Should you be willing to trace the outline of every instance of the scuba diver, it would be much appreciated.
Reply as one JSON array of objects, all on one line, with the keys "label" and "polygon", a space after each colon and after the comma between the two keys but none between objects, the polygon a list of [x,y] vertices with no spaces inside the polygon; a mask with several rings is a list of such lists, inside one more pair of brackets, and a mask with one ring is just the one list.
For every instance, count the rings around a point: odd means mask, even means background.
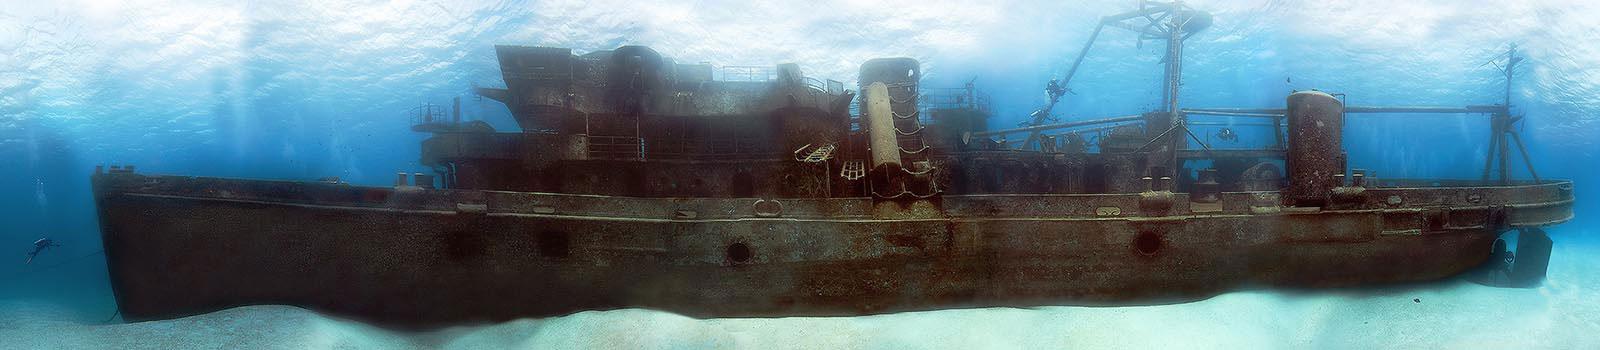
[{"label": "scuba diver", "polygon": [[1029,114],[1029,119],[1018,124],[1018,127],[1036,126],[1045,124],[1058,122],[1058,119],[1050,115],[1052,109],[1063,95],[1072,92],[1069,88],[1055,79],[1050,79],[1045,90],[1049,99],[1048,105]]},{"label": "scuba diver", "polygon": [[61,247],[50,238],[41,238],[34,243],[34,248],[29,254],[25,264],[31,264],[31,261],[35,259],[38,254],[47,249],[53,247]]},{"label": "scuba diver", "polygon": [[1051,99],[1053,101],[1057,99],[1061,96],[1072,91],[1063,85],[1056,79],[1051,79],[1047,84],[1046,90],[1047,94]]},{"label": "scuba diver", "polygon": [[1220,140],[1226,142],[1232,143],[1238,141],[1238,135],[1229,128],[1222,128],[1215,136]]}]

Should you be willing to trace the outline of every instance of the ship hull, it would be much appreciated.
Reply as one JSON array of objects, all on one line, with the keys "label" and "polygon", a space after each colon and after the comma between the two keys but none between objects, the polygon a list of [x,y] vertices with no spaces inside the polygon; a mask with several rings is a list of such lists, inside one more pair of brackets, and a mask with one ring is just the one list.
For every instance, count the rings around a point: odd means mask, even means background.
[{"label": "ship hull", "polygon": [[[126,173],[96,175],[94,182],[108,264],[120,310],[130,320],[173,318],[250,304],[288,304],[386,324],[420,326],[556,315],[585,310],[643,307],[699,317],[755,317],[864,314],[963,307],[1161,303],[1193,300],[1248,286],[1325,287],[1431,280],[1456,275],[1485,261],[1498,234],[1516,227],[1550,225],[1571,219],[1570,183],[1552,183],[1527,186],[1372,190],[1374,204],[1341,210],[1278,210],[1236,205],[1202,208],[1182,201],[1162,215],[1141,214],[1138,195],[1033,195],[955,196],[908,203],[856,198],[774,200],[638,198],[510,192],[432,190],[268,181],[146,176]],[[1247,203],[1262,193],[1224,193],[1224,203]],[[1479,193],[1477,206],[1451,203],[1463,191]],[[1416,204],[1386,205],[1390,195]]]}]

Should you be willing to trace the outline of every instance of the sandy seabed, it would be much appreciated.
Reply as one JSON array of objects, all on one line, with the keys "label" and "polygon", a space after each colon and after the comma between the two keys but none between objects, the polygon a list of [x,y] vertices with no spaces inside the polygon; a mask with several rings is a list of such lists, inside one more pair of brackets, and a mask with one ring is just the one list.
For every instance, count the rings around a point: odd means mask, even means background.
[{"label": "sandy seabed", "polygon": [[1240,291],[1192,303],[1128,307],[1064,307],[961,309],[856,317],[810,317],[759,319],[695,319],[664,312],[639,309],[583,312],[567,316],[415,332],[389,330],[289,306],[249,306],[181,319],[124,324],[87,324],[67,308],[44,302],[24,300],[0,301],[0,348],[11,349],[400,349],[735,348],[767,349],[912,348],[1147,348],[1444,349],[1600,349],[1600,258],[1600,242],[1569,228],[1558,233],[1547,282],[1536,289],[1490,288],[1462,281],[1357,289],[1305,291]]}]

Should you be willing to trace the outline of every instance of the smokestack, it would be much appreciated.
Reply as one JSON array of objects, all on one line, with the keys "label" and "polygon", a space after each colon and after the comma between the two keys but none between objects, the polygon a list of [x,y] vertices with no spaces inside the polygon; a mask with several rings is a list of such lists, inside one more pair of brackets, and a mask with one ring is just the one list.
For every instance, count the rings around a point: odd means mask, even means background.
[{"label": "smokestack", "polygon": [[452,119],[453,123],[459,124],[461,120],[460,115],[460,97],[456,96],[453,100]]}]

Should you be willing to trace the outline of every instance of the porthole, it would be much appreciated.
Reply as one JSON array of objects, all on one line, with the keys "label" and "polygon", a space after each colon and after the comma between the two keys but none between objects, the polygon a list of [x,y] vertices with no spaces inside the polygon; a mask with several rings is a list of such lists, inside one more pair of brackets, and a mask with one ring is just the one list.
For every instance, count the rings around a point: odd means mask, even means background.
[{"label": "porthole", "polygon": [[1153,256],[1163,248],[1164,244],[1162,237],[1158,233],[1152,232],[1141,232],[1133,239],[1133,248],[1140,254],[1148,256]]},{"label": "porthole", "polygon": [[746,263],[750,261],[753,256],[752,249],[746,243],[736,242],[727,246],[726,251],[726,260],[732,263]]}]

